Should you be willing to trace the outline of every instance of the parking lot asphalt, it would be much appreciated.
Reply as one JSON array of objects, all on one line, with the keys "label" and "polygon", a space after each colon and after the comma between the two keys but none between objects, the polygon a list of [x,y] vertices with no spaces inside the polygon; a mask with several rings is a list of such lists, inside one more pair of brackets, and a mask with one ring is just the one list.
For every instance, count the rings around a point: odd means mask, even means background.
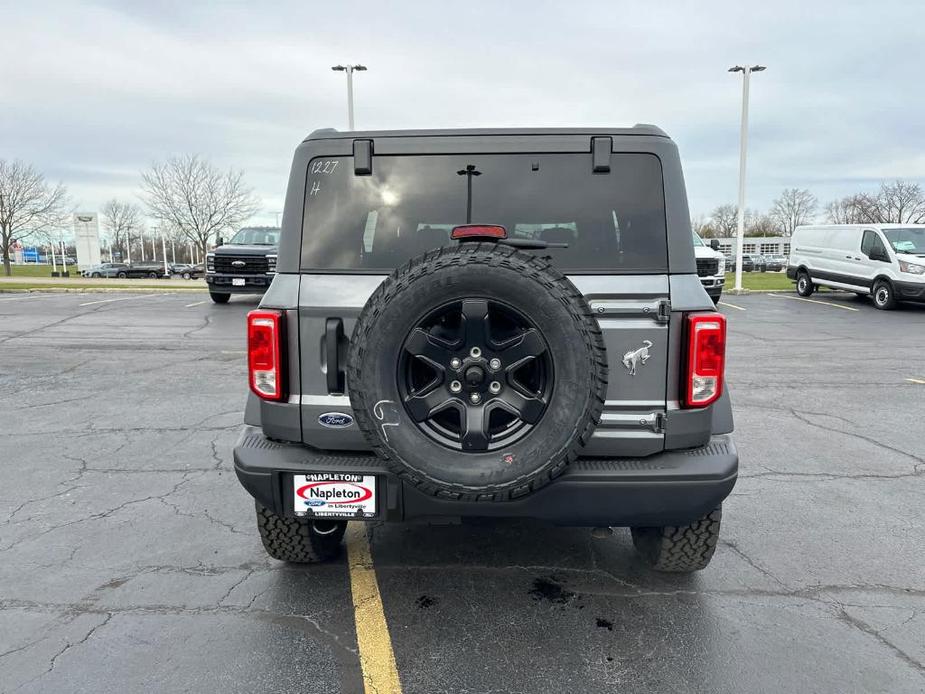
[{"label": "parking lot asphalt", "polygon": [[[725,505],[721,541],[711,567],[693,576],[660,575],[636,561],[626,529],[597,540],[586,530],[523,525],[371,526],[370,547],[395,661],[404,692],[925,692],[925,351],[925,307],[880,312],[850,295],[827,294],[809,302],[787,295],[729,296],[720,307],[729,319],[728,372],[741,462],[740,481]],[[251,500],[235,480],[230,451],[242,419],[245,388],[243,316],[258,300],[236,297],[226,306],[213,306],[205,294],[106,295],[0,295],[0,692],[357,692],[363,687],[347,561],[296,568],[266,558],[256,533]]]}]

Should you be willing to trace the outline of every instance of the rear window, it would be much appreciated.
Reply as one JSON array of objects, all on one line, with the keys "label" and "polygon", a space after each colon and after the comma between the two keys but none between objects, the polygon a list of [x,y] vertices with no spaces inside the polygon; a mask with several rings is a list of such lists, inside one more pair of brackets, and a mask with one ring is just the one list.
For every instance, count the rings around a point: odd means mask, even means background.
[{"label": "rear window", "polygon": [[372,176],[355,176],[352,157],[320,158],[309,162],[302,247],[302,269],[308,271],[352,271],[387,272],[430,249],[449,244],[452,227],[468,223],[499,224],[506,227],[509,237],[568,243],[567,249],[545,249],[528,252],[549,255],[562,271],[581,273],[667,272],[667,241],[661,163],[651,154],[612,154],[610,173],[592,173],[590,153],[577,154],[526,154],[374,156]]}]

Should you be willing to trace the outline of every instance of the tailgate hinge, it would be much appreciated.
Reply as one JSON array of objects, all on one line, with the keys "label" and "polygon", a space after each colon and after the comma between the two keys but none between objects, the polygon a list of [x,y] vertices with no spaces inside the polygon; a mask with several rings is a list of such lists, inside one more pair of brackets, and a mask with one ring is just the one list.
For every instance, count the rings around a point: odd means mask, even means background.
[{"label": "tailgate hinge", "polygon": [[665,433],[666,429],[667,419],[667,413],[661,412],[657,412],[655,415],[655,419],[653,425],[653,429],[655,433]]},{"label": "tailgate hinge", "polygon": [[658,303],[656,318],[657,322],[670,322],[671,306],[670,299],[661,299]]}]

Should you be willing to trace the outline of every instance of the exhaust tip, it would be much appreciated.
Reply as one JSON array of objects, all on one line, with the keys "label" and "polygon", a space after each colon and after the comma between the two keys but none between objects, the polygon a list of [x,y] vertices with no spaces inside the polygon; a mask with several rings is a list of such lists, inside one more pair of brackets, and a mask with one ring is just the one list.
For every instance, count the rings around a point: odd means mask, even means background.
[{"label": "exhaust tip", "polygon": [[333,521],[314,521],[311,525],[312,530],[318,535],[325,536],[330,535],[336,532],[340,526],[340,523]]}]

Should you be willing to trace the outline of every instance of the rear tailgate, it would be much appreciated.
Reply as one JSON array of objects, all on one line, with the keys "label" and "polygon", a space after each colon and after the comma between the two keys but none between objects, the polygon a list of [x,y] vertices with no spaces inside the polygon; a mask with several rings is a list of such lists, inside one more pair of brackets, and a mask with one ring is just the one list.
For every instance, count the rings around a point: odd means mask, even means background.
[{"label": "rear tailgate", "polygon": [[666,388],[669,357],[670,323],[669,284],[667,275],[626,276],[585,276],[569,277],[587,299],[603,332],[609,362],[609,384],[601,422],[584,452],[590,455],[646,456],[664,449],[666,402]]}]

